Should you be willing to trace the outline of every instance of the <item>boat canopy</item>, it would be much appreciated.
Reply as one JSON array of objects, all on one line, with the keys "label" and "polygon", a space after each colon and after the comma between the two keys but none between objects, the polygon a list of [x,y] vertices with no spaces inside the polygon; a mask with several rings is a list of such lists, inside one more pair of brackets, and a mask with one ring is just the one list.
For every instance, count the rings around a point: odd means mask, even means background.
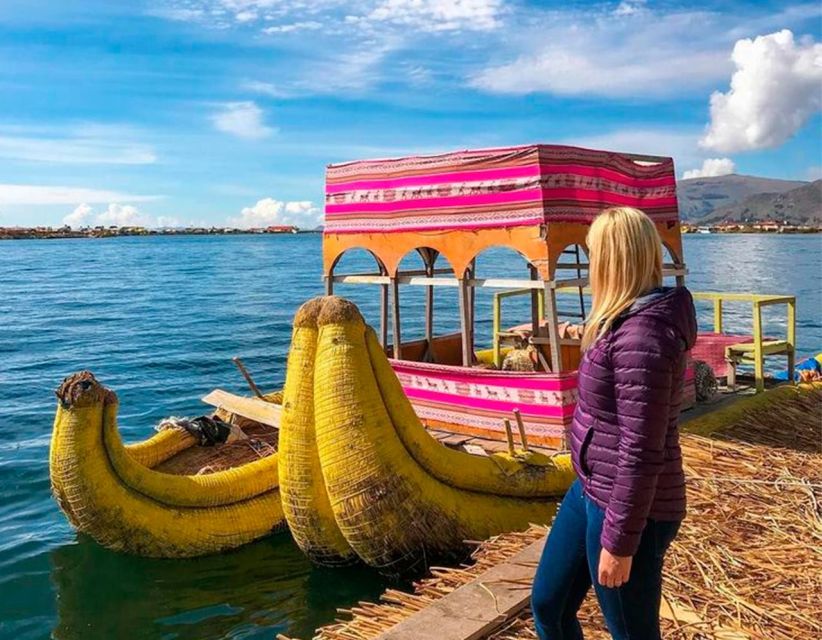
[{"label": "boat canopy", "polygon": [[[585,298],[588,270],[586,236],[592,220],[604,209],[615,205],[640,208],[652,218],[672,259],[663,270],[683,285],[686,271],[682,256],[674,166],[672,158],[600,151],[568,146],[535,144],[525,146],[475,150],[328,165],[327,171],[323,252],[325,288],[330,295],[335,283],[379,285],[381,289],[380,339],[387,347],[390,298],[394,358],[403,359],[400,321],[399,284],[426,286],[426,323],[424,361],[433,357],[433,288],[440,286],[458,286],[462,366],[474,365],[475,289],[484,288],[509,290],[499,295],[531,294],[531,344],[547,350],[543,370],[558,373],[575,367],[579,357],[578,341],[560,336],[559,319],[570,314],[557,308],[557,291],[574,290],[579,310],[572,314],[578,321],[586,317]],[[522,278],[477,277],[477,256],[490,247],[504,247],[518,252],[528,263]],[[374,273],[336,274],[335,267],[347,250],[362,249],[373,255],[378,267]],[[415,252],[422,258],[423,269],[400,271],[402,258]],[[447,268],[436,268],[440,257],[449,263]]]},{"label": "boat canopy", "polygon": [[681,256],[674,164],[672,158],[619,153],[558,145],[533,144],[525,146],[463,151],[389,159],[357,161],[328,165],[326,177],[324,251],[326,276],[332,275],[334,264],[346,250],[357,247],[371,252],[384,268],[386,275],[394,275],[405,253],[425,246],[445,256],[460,278],[476,255],[489,246],[504,246],[518,251],[538,269],[542,280],[551,280],[559,254],[570,244],[584,245],[585,234],[594,217],[607,207],[623,205],[641,208],[656,222],[665,243],[678,262]]}]

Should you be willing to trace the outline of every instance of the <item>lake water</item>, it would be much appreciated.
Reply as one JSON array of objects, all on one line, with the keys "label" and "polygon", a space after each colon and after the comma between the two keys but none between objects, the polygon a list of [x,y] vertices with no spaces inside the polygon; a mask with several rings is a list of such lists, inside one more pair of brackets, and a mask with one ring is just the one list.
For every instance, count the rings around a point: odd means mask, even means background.
[{"label": "lake water", "polygon": [[[152,560],[111,553],[73,532],[50,496],[47,461],[56,386],[69,373],[87,367],[121,396],[121,426],[128,440],[144,439],[160,418],[169,415],[198,415],[205,412],[199,398],[217,385],[242,394],[246,386],[229,359],[239,354],[262,387],[281,386],[293,315],[302,301],[322,293],[319,234],[288,236],[163,237],[0,242],[0,637],[18,640],[53,637],[62,639],[159,638],[165,639],[272,638],[278,631],[306,637],[316,626],[334,619],[335,609],[377,597],[387,583],[368,569],[325,570],[312,567],[283,533],[229,554],[193,560]],[[795,294],[798,299],[798,342],[800,354],[822,351],[822,236],[709,235],[684,238],[691,289]],[[444,332],[458,328],[455,289],[437,290],[437,329]],[[422,290],[404,287],[402,313],[412,338],[422,327]],[[479,275],[521,275],[522,263],[498,252],[480,260]],[[348,286],[336,291],[357,301],[374,321],[379,298],[373,288]],[[477,300],[478,342],[490,334],[490,297],[481,292]],[[728,327],[750,331],[749,306],[729,308]],[[523,321],[525,299],[505,306],[506,321]],[[350,257],[345,268],[361,272],[373,267],[363,255]],[[778,312],[766,315],[766,331],[777,334],[783,328]],[[706,328],[711,317],[708,307],[699,310]]]}]

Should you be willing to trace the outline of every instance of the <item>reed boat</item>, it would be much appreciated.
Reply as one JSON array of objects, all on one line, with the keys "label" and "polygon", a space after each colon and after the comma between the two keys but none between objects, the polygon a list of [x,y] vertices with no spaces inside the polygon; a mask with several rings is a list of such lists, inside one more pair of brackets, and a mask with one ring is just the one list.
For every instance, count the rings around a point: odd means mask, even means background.
[{"label": "reed boat", "polygon": [[84,371],[68,377],[57,390],[58,404],[50,448],[50,472],[52,492],[72,525],[105,547],[150,557],[186,557],[218,552],[253,541],[285,525],[278,486],[276,443],[279,434],[272,427],[241,419],[246,435],[265,446],[248,447],[245,441],[235,446],[199,447],[194,436],[182,429],[163,430],[141,443],[124,445],[117,427],[118,400],[115,393],[103,387],[90,372]]},{"label": "reed boat", "polygon": [[[138,554],[175,557],[212,553],[246,543],[286,525],[298,546],[315,562],[330,566],[360,561],[393,574],[463,549],[463,542],[548,522],[573,476],[563,443],[576,403],[576,369],[580,360],[579,330],[588,302],[585,236],[592,219],[607,206],[628,205],[643,209],[654,220],[668,256],[664,269],[667,280],[682,286],[686,277],[672,159],[547,145],[528,146],[329,165],[327,172],[323,259],[326,296],[307,302],[296,314],[282,394],[262,394],[244,371],[254,396],[245,398],[217,389],[204,398],[222,418],[267,446],[262,456],[246,442],[201,448],[187,432],[171,429],[136,445],[123,445],[116,427],[116,396],[86,372],[70,377],[61,387],[50,455],[53,492],[72,524],[105,546]],[[793,375],[795,301],[790,296],[699,294],[714,304],[715,331],[700,336],[694,355],[720,372],[753,361],[757,391],[764,387],[763,357],[787,355],[789,380]],[[400,310],[400,293],[405,286],[424,288],[424,337],[406,340]],[[523,263],[521,277],[481,277],[476,265],[482,253],[497,246],[512,250]],[[376,328],[370,327],[354,304],[334,295],[340,285],[368,285],[379,291],[380,310]],[[754,303],[754,340],[722,331],[722,304],[742,300]],[[784,340],[765,339],[757,321],[763,305],[787,304],[789,333]],[[435,291],[455,291],[460,331],[435,334]],[[493,331],[488,345],[477,339],[478,294],[493,290]],[[529,323],[511,326],[502,324],[501,302],[518,295],[530,304]],[[351,251],[365,251],[375,263],[373,272],[344,273],[341,266]],[[695,404],[694,367],[689,367],[682,395],[684,409]],[[422,267],[408,269],[406,257],[417,256]]]}]

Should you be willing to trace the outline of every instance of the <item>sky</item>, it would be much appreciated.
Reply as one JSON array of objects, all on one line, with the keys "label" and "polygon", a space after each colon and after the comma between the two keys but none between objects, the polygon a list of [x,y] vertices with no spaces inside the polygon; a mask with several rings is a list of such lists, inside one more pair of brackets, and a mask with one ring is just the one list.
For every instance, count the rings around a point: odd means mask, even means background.
[{"label": "sky", "polygon": [[822,178],[822,10],[818,2],[543,2],[515,0],[0,0],[0,226],[135,224],[151,226],[222,225],[249,227],[283,223],[310,229],[321,221],[325,166],[330,162],[538,142],[572,144],[609,150],[674,156],[678,178],[735,173],[800,180]]}]

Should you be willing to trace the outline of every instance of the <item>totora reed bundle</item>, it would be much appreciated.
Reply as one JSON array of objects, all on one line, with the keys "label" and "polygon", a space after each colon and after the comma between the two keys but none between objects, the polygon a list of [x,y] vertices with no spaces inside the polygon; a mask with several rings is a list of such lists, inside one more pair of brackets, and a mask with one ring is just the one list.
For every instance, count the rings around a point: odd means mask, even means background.
[{"label": "totora reed bundle", "polygon": [[[822,637],[820,602],[822,580],[822,385],[797,387],[786,386],[741,402],[707,417],[714,423],[724,415],[725,425],[710,436],[689,434],[681,438],[687,478],[689,513],[666,560],[662,614],[664,637],[669,640],[754,640],[759,639],[792,640]],[[363,603],[345,612],[347,619],[317,630],[319,640],[363,640],[374,638],[402,620],[471,581],[495,564],[501,563],[544,535],[547,529],[536,526],[525,532],[500,535],[480,544],[473,554],[473,563],[459,568],[432,569],[431,576],[415,584],[413,595],[389,589],[378,604]],[[496,640],[536,639],[530,612],[526,609],[508,621],[490,637]],[[592,594],[579,614],[588,639],[609,638]],[[526,598],[531,585],[523,584],[523,594]],[[698,424],[687,425],[704,432]],[[489,594],[489,607],[495,606]]]}]

